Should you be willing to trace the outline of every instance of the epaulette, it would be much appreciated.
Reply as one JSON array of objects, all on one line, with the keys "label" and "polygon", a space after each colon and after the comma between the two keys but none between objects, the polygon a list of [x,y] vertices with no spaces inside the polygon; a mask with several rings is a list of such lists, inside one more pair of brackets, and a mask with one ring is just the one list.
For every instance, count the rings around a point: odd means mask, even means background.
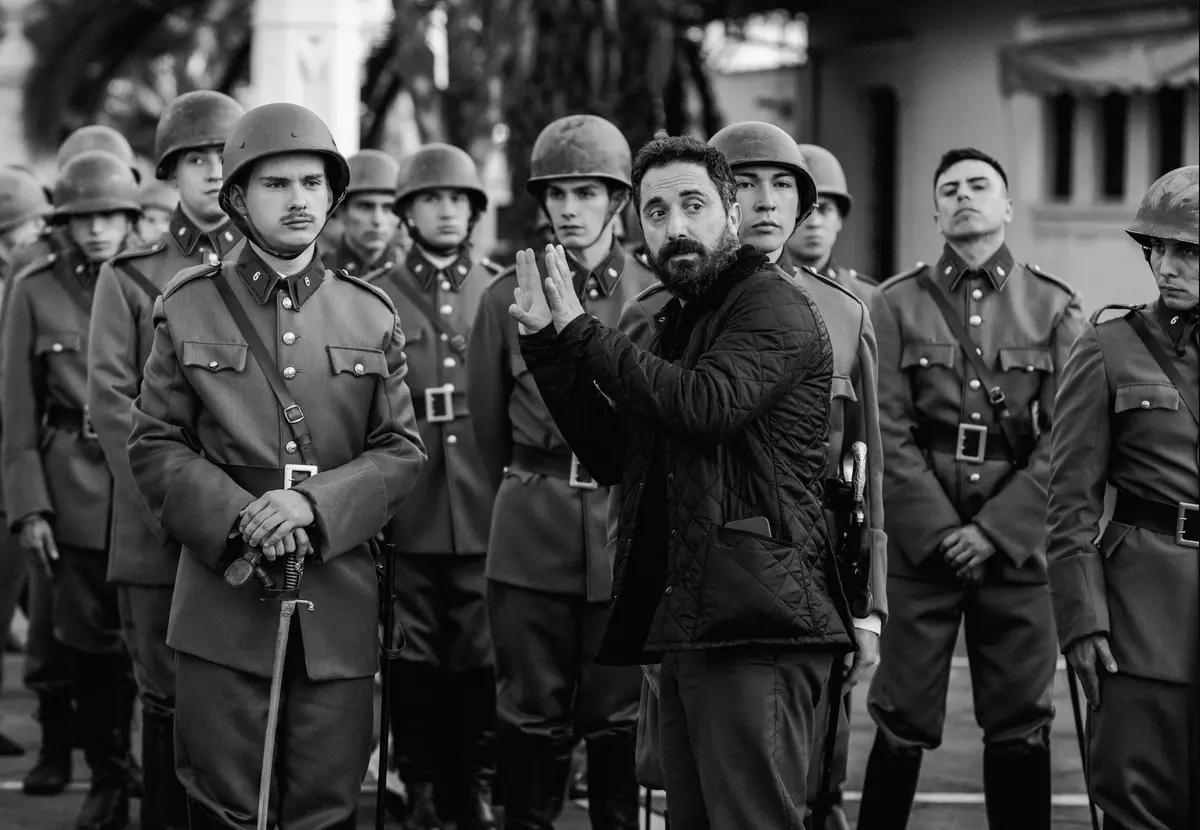
[{"label": "epaulette", "polygon": [[662,282],[658,282],[641,291],[635,298],[635,302],[641,302],[657,294],[667,290],[666,286]]},{"label": "epaulette", "polygon": [[1075,295],[1076,291],[1071,285],[1064,280],[1043,270],[1037,264],[1027,264],[1026,267],[1030,272],[1043,279],[1057,286],[1070,295]]},{"label": "epaulette", "polygon": [[59,257],[57,253],[51,252],[30,262],[14,275],[12,282],[13,285],[20,281],[53,265]]},{"label": "epaulette", "polygon": [[164,289],[161,296],[164,301],[184,285],[199,278],[210,278],[220,272],[220,266],[204,265],[191,266],[183,269],[174,276]]},{"label": "epaulette", "polygon": [[516,269],[515,261],[513,264],[497,273],[488,283],[484,288],[485,293],[490,293],[496,285],[507,278],[511,275],[515,275]]},{"label": "epaulette", "polygon": [[502,266],[486,257],[479,260],[479,264],[489,271],[494,275],[499,275],[505,270]]},{"label": "epaulette", "polygon": [[349,274],[347,270],[343,269],[331,270],[335,276],[368,291],[383,301],[394,314],[396,310],[394,304],[385,291],[371,283],[361,278]]},{"label": "epaulette", "polygon": [[917,277],[926,271],[928,266],[925,262],[919,261],[913,268],[889,278],[883,281],[879,286],[880,290],[885,290],[894,284]]},{"label": "epaulette", "polygon": [[859,297],[835,279],[828,276],[808,266],[800,266],[803,271],[808,275],[820,280],[824,283],[835,288],[852,299],[856,305],[864,305]]},{"label": "epaulette", "polygon": [[[1095,326],[1100,322],[1100,318],[1103,313],[1110,310],[1120,310],[1126,312],[1137,311],[1145,308],[1145,304],[1128,305],[1124,304],[1110,304],[1102,307],[1095,311],[1089,319],[1090,325]],[[1114,319],[1120,319],[1129,315],[1121,314],[1121,318],[1111,318]]]},{"label": "epaulette", "polygon": [[118,261],[138,258],[151,255],[159,252],[165,249],[167,243],[163,238],[150,243],[142,243],[141,245],[123,250],[111,258],[110,262],[114,263]]}]

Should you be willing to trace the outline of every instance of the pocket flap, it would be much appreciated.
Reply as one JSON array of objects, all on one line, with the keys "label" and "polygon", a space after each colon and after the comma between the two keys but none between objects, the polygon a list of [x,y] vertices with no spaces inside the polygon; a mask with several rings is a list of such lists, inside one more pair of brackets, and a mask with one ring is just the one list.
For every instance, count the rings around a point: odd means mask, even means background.
[{"label": "pocket flap", "polygon": [[183,344],[182,360],[185,367],[201,368],[214,372],[229,370],[240,373],[245,370],[249,345],[242,343],[213,343],[187,340]]},{"label": "pocket flap", "polygon": [[39,355],[50,353],[77,352],[81,350],[83,341],[82,335],[77,332],[63,331],[36,335],[34,346],[35,353]]},{"label": "pocket flap", "polygon": [[1015,370],[1029,372],[1037,371],[1052,372],[1054,368],[1052,356],[1050,349],[1042,347],[999,348],[999,364],[1002,371]]},{"label": "pocket flap", "polygon": [[849,377],[842,375],[835,375],[832,377],[831,390],[831,397],[846,399],[852,401],[857,401],[857,398],[852,381]]},{"label": "pocket flap", "polygon": [[1179,410],[1179,392],[1170,384],[1149,382],[1120,384],[1116,391],[1114,402],[1114,412],[1118,413],[1135,409],[1158,409]]},{"label": "pocket flap", "polygon": [[371,375],[387,378],[389,374],[385,355],[382,350],[361,347],[327,346],[332,370],[335,374],[342,373],[348,373],[360,376]]},{"label": "pocket flap", "polygon": [[901,369],[907,369],[917,367],[924,368],[935,365],[953,368],[958,348],[956,344],[926,343],[910,343],[904,345],[901,358]]},{"label": "pocket flap", "polygon": [[1110,558],[1124,539],[1133,530],[1131,526],[1112,522],[1110,521],[1096,543],[1096,547],[1105,559]]}]

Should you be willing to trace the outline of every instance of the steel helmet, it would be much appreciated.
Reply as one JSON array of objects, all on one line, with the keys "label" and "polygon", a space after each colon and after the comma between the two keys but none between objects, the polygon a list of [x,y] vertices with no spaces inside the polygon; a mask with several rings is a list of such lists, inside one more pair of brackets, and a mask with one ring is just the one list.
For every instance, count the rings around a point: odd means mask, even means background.
[{"label": "steel helmet", "polygon": [[843,168],[837,159],[831,152],[820,146],[809,144],[800,144],[799,148],[817,188],[818,196],[828,197],[835,202],[842,217],[846,217],[850,212],[853,201],[848,189]]},{"label": "steel helmet", "polygon": [[1196,164],[1172,170],[1153,183],[1144,196],[1133,223],[1126,231],[1139,245],[1148,248],[1154,238],[1200,245],[1198,240],[1200,216],[1200,168]]},{"label": "steel helmet", "polygon": [[571,115],[554,121],[540,132],[531,152],[530,171],[526,186],[529,193],[537,196],[548,181],[567,178],[600,178],[626,188],[631,188],[632,155],[627,141],[618,128],[609,121],[594,115]]},{"label": "steel helmet", "polygon": [[473,209],[480,213],[487,209],[488,199],[475,164],[470,155],[460,148],[447,144],[433,143],[424,146],[401,161],[395,181],[395,196],[394,209],[399,213],[404,200],[422,190],[441,188],[464,190],[468,193]]},{"label": "steel helmet", "polygon": [[179,203],[179,194],[177,190],[164,182],[156,179],[144,183],[139,191],[139,199],[142,209],[157,208],[169,212],[173,212]]},{"label": "steel helmet", "polygon": [[816,204],[817,194],[816,185],[797,144],[787,133],[778,127],[764,122],[741,122],[724,127],[710,139],[709,144],[724,154],[731,168],[749,165],[773,165],[789,170],[796,176],[799,193],[797,224],[803,220]]},{"label": "steel helmet", "polygon": [[231,97],[215,91],[199,90],[185,93],[175,98],[166,108],[157,124],[155,140],[156,178],[164,180],[172,175],[175,155],[182,151],[216,146],[223,147],[238,120],[244,113],[243,107]]},{"label": "steel helmet", "polygon": [[61,170],[54,190],[55,218],[63,218],[72,215],[118,211],[141,212],[138,185],[133,176],[131,168],[121,159],[103,150],[89,150],[76,155]]},{"label": "steel helmet", "polygon": [[53,210],[46,196],[45,190],[39,181],[29,172],[10,167],[0,169],[0,232],[6,231],[28,220],[50,214]]},{"label": "steel helmet", "polygon": [[365,149],[350,157],[348,163],[350,174],[347,196],[359,193],[377,192],[390,194],[393,190],[399,166],[396,160],[388,153],[371,149]]},{"label": "steel helmet", "polygon": [[134,153],[127,139],[113,128],[103,125],[94,124],[82,127],[72,132],[60,146],[56,158],[56,168],[61,171],[69,161],[81,153],[92,150],[103,150],[123,161],[131,168],[136,182],[140,182],[141,174],[136,165]]}]

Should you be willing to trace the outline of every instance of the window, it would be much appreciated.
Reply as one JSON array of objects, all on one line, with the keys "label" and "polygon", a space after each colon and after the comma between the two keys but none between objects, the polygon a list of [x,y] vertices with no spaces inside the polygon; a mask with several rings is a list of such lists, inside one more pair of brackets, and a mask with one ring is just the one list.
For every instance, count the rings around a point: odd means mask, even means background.
[{"label": "window", "polygon": [[1153,116],[1156,120],[1157,150],[1154,178],[1184,165],[1184,144],[1185,92],[1181,89],[1162,88],[1155,96]]},{"label": "window", "polygon": [[1051,197],[1056,200],[1066,201],[1071,197],[1073,168],[1073,137],[1075,114],[1075,99],[1069,94],[1063,93],[1050,98],[1047,102],[1048,141],[1049,145],[1047,155],[1050,166]]}]

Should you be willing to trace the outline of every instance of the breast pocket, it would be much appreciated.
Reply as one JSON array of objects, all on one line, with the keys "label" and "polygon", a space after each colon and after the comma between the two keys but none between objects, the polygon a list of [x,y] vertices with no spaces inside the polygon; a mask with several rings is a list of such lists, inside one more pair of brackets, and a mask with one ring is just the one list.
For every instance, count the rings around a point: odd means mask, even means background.
[{"label": "breast pocket", "polygon": [[372,383],[379,378],[387,378],[389,374],[386,358],[382,350],[370,348],[346,346],[331,346],[327,347],[332,372],[335,377],[344,378],[348,376],[352,378],[369,379]]},{"label": "breast pocket", "polygon": [[856,402],[857,398],[853,383],[849,377],[842,375],[833,375],[831,385],[831,397],[834,399],[841,399],[845,401]]},{"label": "breast pocket", "polygon": [[1038,373],[1052,373],[1054,369],[1051,351],[1047,348],[1041,347],[1007,347],[999,349],[998,362],[1002,372],[1015,371],[1030,375],[1034,375]]},{"label": "breast pocket", "polygon": [[908,343],[903,346],[901,358],[901,369],[919,371],[939,367],[951,369],[954,367],[957,348],[956,344],[928,343]]},{"label": "breast pocket", "polygon": [[240,343],[207,342],[187,340],[183,344],[182,361],[185,368],[206,371],[212,373],[233,373],[240,374],[245,372],[248,350],[247,344]]},{"label": "breast pocket", "polygon": [[75,355],[82,349],[83,337],[78,332],[62,331],[60,332],[47,332],[36,336],[34,346],[35,354],[40,357],[52,358],[57,355]]},{"label": "breast pocket", "polygon": [[1119,385],[1114,396],[1114,413],[1119,414],[1145,411],[1149,412],[1166,410],[1177,411],[1180,405],[1179,393],[1173,386],[1166,383],[1140,382]]}]

